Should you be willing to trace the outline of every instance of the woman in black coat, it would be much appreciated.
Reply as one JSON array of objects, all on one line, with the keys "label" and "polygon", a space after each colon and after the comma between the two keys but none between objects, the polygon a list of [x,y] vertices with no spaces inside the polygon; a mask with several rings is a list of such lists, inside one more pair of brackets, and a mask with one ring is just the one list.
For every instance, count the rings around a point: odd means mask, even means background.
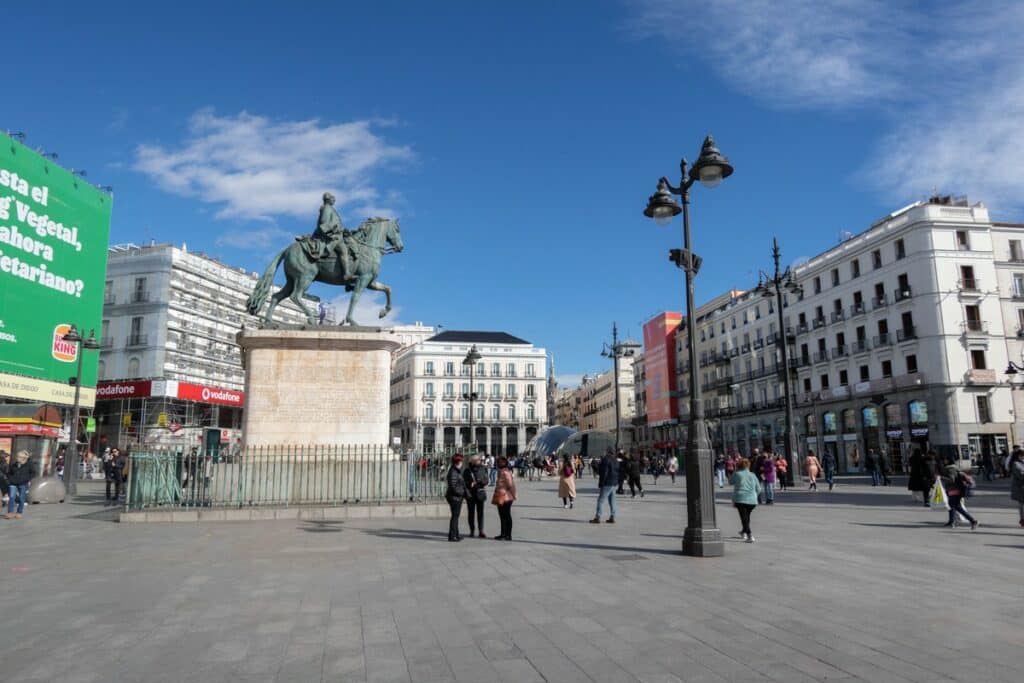
[{"label": "woman in black coat", "polygon": [[453,542],[462,541],[459,529],[459,519],[463,502],[467,493],[462,471],[463,455],[456,452],[452,459],[451,466],[446,476],[447,487],[445,497],[450,507],[451,515],[450,519],[448,541]]},{"label": "woman in black coat", "polygon": [[466,488],[466,499],[470,537],[474,536],[478,528],[480,538],[486,538],[483,525],[483,516],[484,506],[487,500],[486,488],[489,483],[489,474],[487,468],[483,466],[480,455],[475,455],[470,458],[468,467],[464,470],[463,477]]}]

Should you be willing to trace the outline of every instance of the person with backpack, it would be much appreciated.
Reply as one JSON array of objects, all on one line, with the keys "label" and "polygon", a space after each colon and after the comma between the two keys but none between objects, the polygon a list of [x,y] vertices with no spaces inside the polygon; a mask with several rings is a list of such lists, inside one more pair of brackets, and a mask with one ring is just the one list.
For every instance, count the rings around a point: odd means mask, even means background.
[{"label": "person with backpack", "polygon": [[969,474],[960,470],[955,464],[953,459],[949,457],[940,477],[941,483],[946,490],[949,506],[949,520],[944,526],[950,528],[954,526],[958,514],[970,522],[972,532],[978,527],[979,523],[963,506],[963,498],[969,495],[969,489],[974,486],[974,480]]},{"label": "person with backpack", "polygon": [[609,449],[598,465],[598,484],[599,488],[596,512],[595,516],[589,523],[600,524],[604,498],[608,499],[611,514],[605,523],[615,524],[616,509],[615,498],[616,488],[620,482],[620,473],[618,460]]},{"label": "person with backpack", "polygon": [[573,508],[576,495],[576,489],[575,478],[576,470],[570,457],[566,455],[559,472],[559,479],[558,494],[563,502],[563,508]]},{"label": "person with backpack", "polygon": [[828,485],[828,490],[831,491],[834,489],[834,477],[837,464],[836,457],[830,450],[826,449],[825,453],[823,454],[821,462],[824,474],[824,478]]}]

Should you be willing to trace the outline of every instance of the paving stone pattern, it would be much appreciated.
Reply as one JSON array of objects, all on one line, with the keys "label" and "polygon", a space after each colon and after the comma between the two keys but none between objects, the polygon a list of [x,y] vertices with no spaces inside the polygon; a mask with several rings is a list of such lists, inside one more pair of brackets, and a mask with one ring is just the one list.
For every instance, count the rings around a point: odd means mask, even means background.
[{"label": "paving stone pattern", "polygon": [[[584,478],[575,510],[563,510],[553,480],[521,483],[512,544],[471,538],[448,544],[445,520],[348,520],[116,525],[92,486],[76,504],[31,507],[23,520],[0,522],[0,681],[34,682],[295,681],[391,682],[671,682],[822,681],[1019,683],[1024,677],[1024,538],[1003,482],[985,486],[969,504],[983,523],[977,531],[943,529],[944,514],[912,504],[904,488],[873,489],[862,479],[844,479],[834,493],[788,492],[753,514],[754,545],[734,539],[739,523],[724,491],[719,496],[719,523],[728,540],[725,558],[701,560],[679,554],[685,515],[683,484],[647,483],[647,498],[620,501],[618,525],[588,525],[595,501],[593,479]],[[498,528],[493,507],[486,521],[488,532]]]}]

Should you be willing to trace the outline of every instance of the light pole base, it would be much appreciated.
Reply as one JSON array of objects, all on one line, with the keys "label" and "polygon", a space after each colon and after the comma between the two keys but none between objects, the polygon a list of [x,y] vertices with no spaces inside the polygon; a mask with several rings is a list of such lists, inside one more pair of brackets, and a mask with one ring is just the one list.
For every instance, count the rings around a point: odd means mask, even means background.
[{"label": "light pole base", "polygon": [[682,553],[687,556],[700,557],[720,557],[724,555],[724,543],[722,539],[720,530],[716,528],[707,529],[695,528],[687,528],[684,533],[682,544]]}]

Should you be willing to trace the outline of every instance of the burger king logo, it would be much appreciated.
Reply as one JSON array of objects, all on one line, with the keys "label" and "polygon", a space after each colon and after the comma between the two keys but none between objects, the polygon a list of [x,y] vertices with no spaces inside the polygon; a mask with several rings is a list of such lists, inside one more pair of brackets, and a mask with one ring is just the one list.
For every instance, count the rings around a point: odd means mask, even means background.
[{"label": "burger king logo", "polygon": [[71,325],[67,324],[58,324],[54,329],[53,333],[51,354],[53,358],[59,361],[66,362],[73,362],[77,359],[78,345],[75,343],[66,341],[62,338],[71,330]]}]

